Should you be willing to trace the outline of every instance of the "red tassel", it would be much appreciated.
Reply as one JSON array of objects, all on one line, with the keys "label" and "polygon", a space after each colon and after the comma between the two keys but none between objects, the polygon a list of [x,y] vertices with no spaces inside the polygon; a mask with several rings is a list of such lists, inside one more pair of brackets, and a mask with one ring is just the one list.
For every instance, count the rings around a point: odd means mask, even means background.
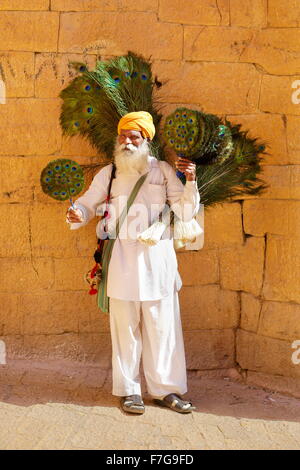
[{"label": "red tassel", "polygon": [[92,286],[89,292],[90,295],[94,295],[97,294],[97,290],[93,287]]}]

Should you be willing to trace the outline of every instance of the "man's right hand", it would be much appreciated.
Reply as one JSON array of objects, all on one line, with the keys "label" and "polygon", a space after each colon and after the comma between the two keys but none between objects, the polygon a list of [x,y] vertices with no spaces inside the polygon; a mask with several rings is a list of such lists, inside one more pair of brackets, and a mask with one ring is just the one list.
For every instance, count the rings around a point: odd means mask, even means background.
[{"label": "man's right hand", "polygon": [[79,223],[83,222],[82,213],[79,209],[77,209],[69,208],[66,214],[67,221],[70,223]]}]

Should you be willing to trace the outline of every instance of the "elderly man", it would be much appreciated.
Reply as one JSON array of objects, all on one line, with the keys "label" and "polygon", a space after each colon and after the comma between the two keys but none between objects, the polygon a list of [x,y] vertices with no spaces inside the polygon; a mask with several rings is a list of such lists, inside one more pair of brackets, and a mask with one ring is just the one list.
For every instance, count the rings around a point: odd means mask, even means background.
[{"label": "elderly man", "polygon": [[[200,199],[195,176],[195,164],[185,159],[178,159],[177,168],[186,175],[186,185],[180,182],[171,166],[166,161],[159,161],[150,155],[149,144],[155,133],[152,116],[144,111],[127,114],[119,122],[114,155],[114,162],[116,173],[111,185],[110,217],[105,221],[109,238],[113,238],[117,220],[124,209],[132,191],[136,184],[140,185],[132,204],[117,236],[114,241],[107,274],[106,294],[109,299],[109,309],[112,346],[113,395],[121,397],[122,410],[133,413],[143,413],[145,409],[141,394],[140,375],[139,371],[141,355],[148,392],[156,403],[182,413],[191,412],[194,408],[191,403],[182,399],[181,395],[187,392],[186,364],[178,298],[178,291],[182,285],[178,270],[172,235],[166,230],[157,244],[151,246],[140,243],[136,236],[153,223],[167,202],[176,215],[182,220],[188,222],[195,216],[199,208]],[[68,208],[67,219],[73,229],[79,228],[101,212],[106,196],[114,164],[109,164],[99,171],[88,190],[75,202],[75,209]],[[97,225],[97,236],[103,238],[103,219]]]}]

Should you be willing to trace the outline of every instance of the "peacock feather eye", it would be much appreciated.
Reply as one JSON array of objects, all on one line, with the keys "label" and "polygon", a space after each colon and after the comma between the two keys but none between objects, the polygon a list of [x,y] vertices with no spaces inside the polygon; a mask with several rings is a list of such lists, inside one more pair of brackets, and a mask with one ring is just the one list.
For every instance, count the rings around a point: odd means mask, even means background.
[{"label": "peacock feather eye", "polygon": [[125,74],[126,77],[130,77],[130,72],[128,71],[126,71]]},{"label": "peacock feather eye", "polygon": [[120,77],[118,76],[113,76],[113,79],[115,83],[119,83],[120,81]]},{"label": "peacock feather eye", "polygon": [[77,120],[74,124],[75,127],[80,127],[80,122],[78,121]]},{"label": "peacock feather eye", "polygon": [[148,78],[146,74],[142,74],[141,77],[141,79],[145,81],[145,80],[149,79]]},{"label": "peacock feather eye", "polygon": [[84,65],[80,66],[79,70],[81,71],[79,72],[85,72],[87,70],[86,66],[82,66]]},{"label": "peacock feather eye", "polygon": [[74,171],[78,170],[77,169],[77,167],[73,166],[72,169]]},{"label": "peacock feather eye", "polygon": [[170,121],[167,123],[171,125],[172,124],[172,120],[168,120]]},{"label": "peacock feather eye", "polygon": [[94,113],[93,112],[93,107],[89,106],[87,109],[87,112],[90,114]]},{"label": "peacock feather eye", "polygon": [[135,70],[133,73],[132,71],[131,78],[136,78],[137,77],[137,73]]},{"label": "peacock feather eye", "polygon": [[62,168],[61,167],[60,165],[56,165],[55,168],[56,171],[58,171]]},{"label": "peacock feather eye", "polygon": [[90,91],[91,89],[91,85],[87,84],[87,86],[86,84],[84,88],[85,90],[86,91]]}]

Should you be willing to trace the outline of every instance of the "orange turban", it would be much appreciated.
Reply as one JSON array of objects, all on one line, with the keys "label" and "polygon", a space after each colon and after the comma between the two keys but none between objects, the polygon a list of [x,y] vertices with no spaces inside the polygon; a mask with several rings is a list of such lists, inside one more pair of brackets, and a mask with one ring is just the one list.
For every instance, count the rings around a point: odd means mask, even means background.
[{"label": "orange turban", "polygon": [[155,128],[151,114],[147,112],[143,111],[133,112],[127,114],[121,118],[118,124],[118,134],[120,134],[121,129],[128,130],[136,130],[141,132],[144,138],[148,138],[152,140],[155,134]]}]

